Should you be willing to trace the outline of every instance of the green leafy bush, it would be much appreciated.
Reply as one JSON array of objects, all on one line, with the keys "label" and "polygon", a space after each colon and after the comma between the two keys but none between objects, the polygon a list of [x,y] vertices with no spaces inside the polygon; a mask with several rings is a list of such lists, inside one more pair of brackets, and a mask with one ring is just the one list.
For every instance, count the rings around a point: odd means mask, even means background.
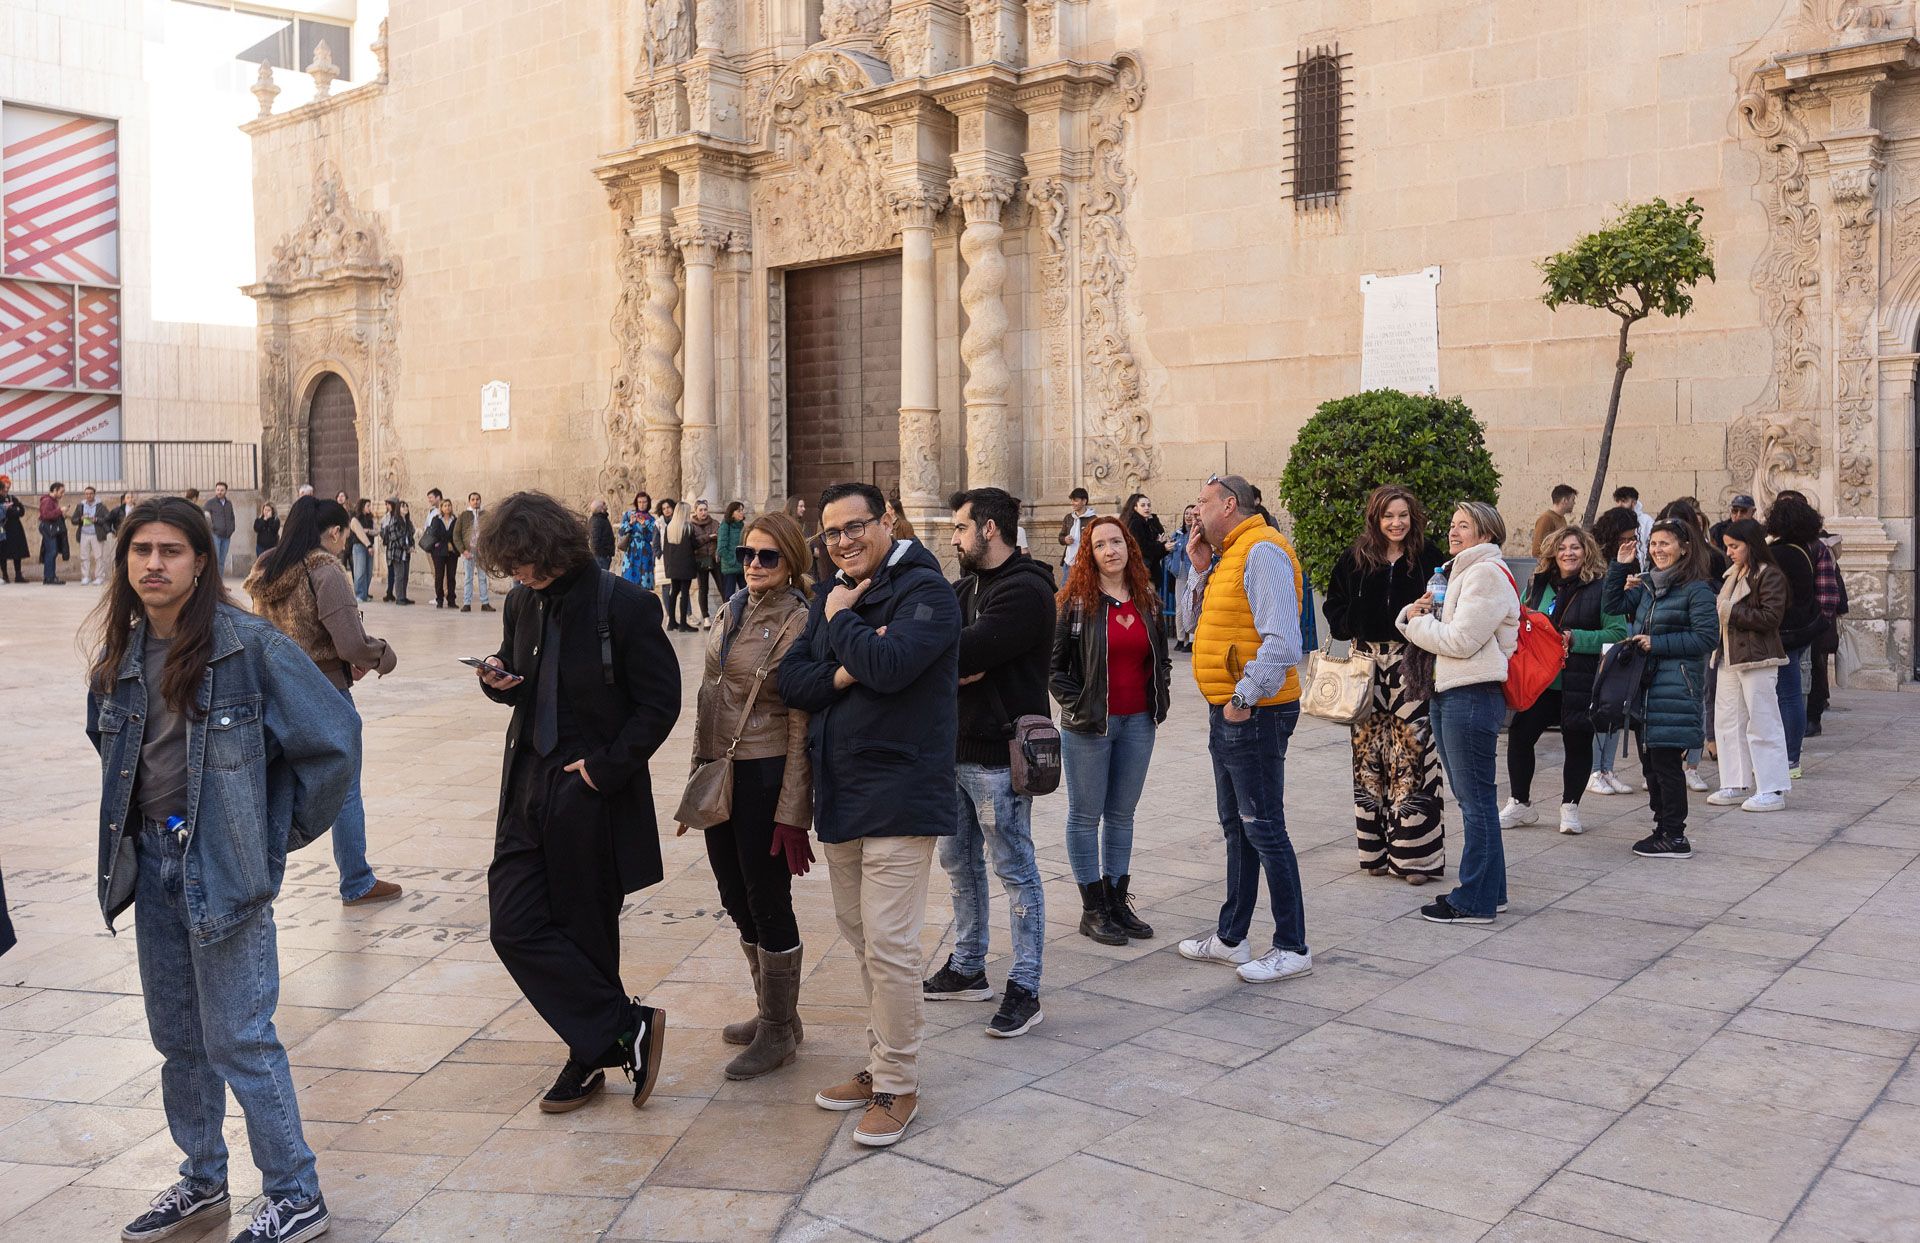
[{"label": "green leafy bush", "polygon": [[1451,507],[1461,500],[1497,501],[1500,479],[1485,443],[1483,427],[1461,400],[1379,389],[1324,402],[1300,432],[1280,482],[1279,495],[1293,519],[1294,541],[1310,581],[1324,591],[1338,557],[1351,546],[1362,527],[1367,497],[1376,486],[1396,482],[1415,492],[1428,512],[1428,533],[1443,542]]}]

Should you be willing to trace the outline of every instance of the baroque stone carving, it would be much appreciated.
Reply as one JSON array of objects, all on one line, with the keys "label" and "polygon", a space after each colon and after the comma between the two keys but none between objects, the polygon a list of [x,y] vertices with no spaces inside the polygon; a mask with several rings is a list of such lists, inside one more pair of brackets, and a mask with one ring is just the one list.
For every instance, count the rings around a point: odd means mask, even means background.
[{"label": "baroque stone carving", "polygon": [[1001,34],[1000,20],[1001,12],[1001,0],[967,0],[966,6],[975,64],[1009,59]]},{"label": "baroque stone carving", "polygon": [[305,222],[274,246],[264,280],[268,285],[283,285],[306,280],[323,280],[342,275],[397,277],[398,262],[387,257],[391,252],[378,219],[353,210],[336,167],[329,161],[322,161],[316,169]]},{"label": "baroque stone carving", "polygon": [[822,39],[829,42],[862,41],[877,43],[886,26],[891,7],[891,0],[825,0],[822,8],[820,27]]},{"label": "baroque stone carving", "polygon": [[1070,287],[1069,229],[1071,213],[1067,180],[1060,177],[1037,177],[1027,181],[1024,198],[1031,214],[1029,221],[1043,243],[1040,253],[1040,279],[1042,322],[1046,352],[1046,404],[1056,438],[1065,439],[1072,435]]},{"label": "baroque stone carving", "polygon": [[1087,477],[1110,491],[1134,491],[1155,473],[1158,465],[1140,367],[1132,342],[1125,288],[1136,265],[1136,253],[1126,230],[1125,215],[1136,180],[1126,157],[1132,118],[1144,101],[1145,79],[1139,59],[1129,52],[1116,55],[1117,78],[1101,94],[1091,110],[1092,172],[1085,200],[1080,206],[1084,357],[1090,398],[1084,448]]},{"label": "baroque stone carving", "polygon": [[618,353],[608,404],[603,417],[607,440],[607,454],[600,476],[600,492],[625,497],[639,488],[638,472],[644,452],[644,428],[636,405],[637,389],[643,370],[646,324],[643,310],[649,297],[646,247],[631,235],[631,210],[621,210],[621,243],[616,266],[620,296],[610,322]]},{"label": "baroque stone carving", "polygon": [[1754,497],[1763,509],[1797,477],[1817,475],[1820,458],[1820,428],[1817,419],[1808,415],[1777,415],[1771,418],[1751,414],[1742,416],[1729,427],[1727,442],[1727,465],[1733,480],[1723,496],[1745,493]]},{"label": "baroque stone carving", "polygon": [[783,507],[787,498],[787,475],[786,318],[784,292],[784,271],[775,270],[767,273],[767,348],[768,366],[767,413],[770,450],[768,458],[769,480],[765,508]]},{"label": "baroque stone carving", "polygon": [[341,76],[337,65],[333,58],[328,42],[322,38],[316,45],[313,62],[304,70],[314,79],[316,87],[316,99],[323,100],[329,98],[334,81]]},{"label": "baroque stone carving", "polygon": [[1030,55],[1035,63],[1055,59],[1064,52],[1058,45],[1057,0],[1028,0],[1027,9],[1031,33]]},{"label": "baroque stone carving", "polygon": [[682,343],[682,332],[674,316],[679,294],[675,276],[679,250],[664,234],[642,238],[638,243],[647,266],[646,296],[642,305],[643,337],[640,360],[643,449],[642,457],[645,486],[659,495],[678,496],[681,482],[680,415],[678,406],[684,382],[675,360]]},{"label": "baroque stone carving", "polygon": [[815,49],[795,59],[776,79],[769,97],[769,142],[787,167],[755,182],[751,197],[753,235],[771,267],[891,249],[897,242],[897,229],[887,208],[883,178],[891,129],[877,124],[868,114],[846,106],[843,95],[875,84],[867,65],[881,66],[835,49]]},{"label": "baroque stone carving", "polygon": [[1006,417],[1007,396],[1013,381],[1004,351],[1009,320],[1004,300],[1007,266],[1002,247],[1004,231],[999,215],[1017,187],[1013,177],[985,174],[954,178],[950,183],[951,196],[962,209],[967,224],[958,245],[966,267],[959,298],[968,319],[959,349],[967,371],[963,392],[967,413],[967,436],[970,465],[967,486],[1012,486],[1015,442]]},{"label": "baroque stone carving", "polygon": [[1838,442],[1836,455],[1837,501],[1843,515],[1871,514],[1875,469],[1878,399],[1872,326],[1878,301],[1877,168],[1867,165],[1834,170],[1829,179],[1838,225],[1838,274],[1837,315],[1839,334],[1835,412]]},{"label": "baroque stone carving", "polygon": [[273,68],[268,61],[263,60],[259,65],[255,81],[249,89],[259,103],[258,119],[272,116],[274,102],[281,90],[274,81]]},{"label": "baroque stone carving", "polygon": [[388,19],[383,17],[378,28],[377,37],[369,47],[376,60],[377,66],[377,83],[386,84],[390,81],[389,60]]},{"label": "baroque stone carving", "polygon": [[693,0],[647,0],[642,41],[644,62],[648,75],[687,59],[693,51],[694,25],[691,9]]},{"label": "baroque stone carving", "polygon": [[895,79],[923,76],[927,71],[927,61],[932,46],[928,12],[924,8],[894,12],[881,41],[882,52]]},{"label": "baroque stone carving", "polygon": [[696,42],[699,47],[718,49],[724,47],[727,33],[734,24],[733,0],[698,0],[695,17]]}]

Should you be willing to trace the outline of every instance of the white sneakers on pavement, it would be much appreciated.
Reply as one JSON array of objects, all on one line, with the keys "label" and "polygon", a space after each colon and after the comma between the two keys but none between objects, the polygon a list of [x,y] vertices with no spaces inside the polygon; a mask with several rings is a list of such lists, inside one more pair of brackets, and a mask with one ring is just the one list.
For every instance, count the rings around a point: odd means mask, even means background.
[{"label": "white sneakers on pavement", "polygon": [[1572,803],[1562,803],[1560,808],[1559,831],[1564,834],[1577,835],[1584,832],[1584,826],[1580,818],[1578,804]]},{"label": "white sneakers on pavement", "polygon": [[1684,771],[1684,779],[1689,790],[1696,792],[1704,792],[1711,788],[1697,766],[1685,766]]},{"label": "white sneakers on pavement", "polygon": [[1310,974],[1313,970],[1310,952],[1303,954],[1276,948],[1239,966],[1236,973],[1242,981],[1253,983],[1262,983],[1280,981]]},{"label": "white sneakers on pavement", "polygon": [[1523,803],[1511,797],[1499,813],[1499,822],[1502,830],[1538,824],[1539,814],[1530,803]]},{"label": "white sneakers on pavement", "polygon": [[1747,797],[1743,788],[1723,787],[1708,796],[1705,801],[1712,806],[1733,806],[1742,804]]},{"label": "white sneakers on pavement", "polygon": [[1221,941],[1217,933],[1211,933],[1201,938],[1182,940],[1178,946],[1178,952],[1184,957],[1195,961],[1214,962],[1236,966],[1243,966],[1250,963],[1252,955],[1249,943],[1243,940],[1239,945],[1230,947]]},{"label": "white sneakers on pavement", "polygon": [[1758,813],[1782,811],[1786,806],[1785,796],[1778,792],[1760,792],[1744,800],[1741,804],[1742,811]]},{"label": "white sneakers on pavement", "polygon": [[1608,774],[1596,771],[1590,777],[1586,787],[1586,792],[1602,796],[1610,796],[1617,793],[1609,779]]}]

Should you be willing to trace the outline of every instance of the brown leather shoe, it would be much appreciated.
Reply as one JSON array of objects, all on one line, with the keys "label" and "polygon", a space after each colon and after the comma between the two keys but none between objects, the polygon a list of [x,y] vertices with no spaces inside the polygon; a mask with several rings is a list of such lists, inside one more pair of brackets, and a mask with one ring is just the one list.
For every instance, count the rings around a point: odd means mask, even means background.
[{"label": "brown leather shoe", "polygon": [[872,1076],[865,1070],[860,1070],[850,1080],[819,1092],[815,1099],[818,1106],[824,1109],[842,1112],[866,1108],[873,1099]]},{"label": "brown leather shoe", "polygon": [[355,906],[372,904],[395,899],[401,896],[403,888],[394,882],[377,880],[372,888],[358,898],[350,899],[343,899],[343,906]]},{"label": "brown leather shoe", "polygon": [[884,1147],[893,1145],[903,1137],[908,1125],[917,1114],[918,1093],[898,1094],[876,1093],[853,1133],[855,1141],[865,1146]]}]

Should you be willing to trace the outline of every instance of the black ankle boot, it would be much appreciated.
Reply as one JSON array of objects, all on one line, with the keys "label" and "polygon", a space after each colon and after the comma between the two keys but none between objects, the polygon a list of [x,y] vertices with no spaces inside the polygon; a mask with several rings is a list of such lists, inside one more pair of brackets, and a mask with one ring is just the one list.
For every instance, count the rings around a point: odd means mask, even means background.
[{"label": "black ankle boot", "polygon": [[1106,882],[1102,880],[1079,886],[1083,900],[1083,912],[1078,931],[1099,944],[1118,946],[1127,944],[1127,934],[1112,920]]},{"label": "black ankle boot", "polygon": [[1153,928],[1136,916],[1133,912],[1128,891],[1130,875],[1106,879],[1109,904],[1108,910],[1112,923],[1132,939],[1151,939],[1154,934]]}]

